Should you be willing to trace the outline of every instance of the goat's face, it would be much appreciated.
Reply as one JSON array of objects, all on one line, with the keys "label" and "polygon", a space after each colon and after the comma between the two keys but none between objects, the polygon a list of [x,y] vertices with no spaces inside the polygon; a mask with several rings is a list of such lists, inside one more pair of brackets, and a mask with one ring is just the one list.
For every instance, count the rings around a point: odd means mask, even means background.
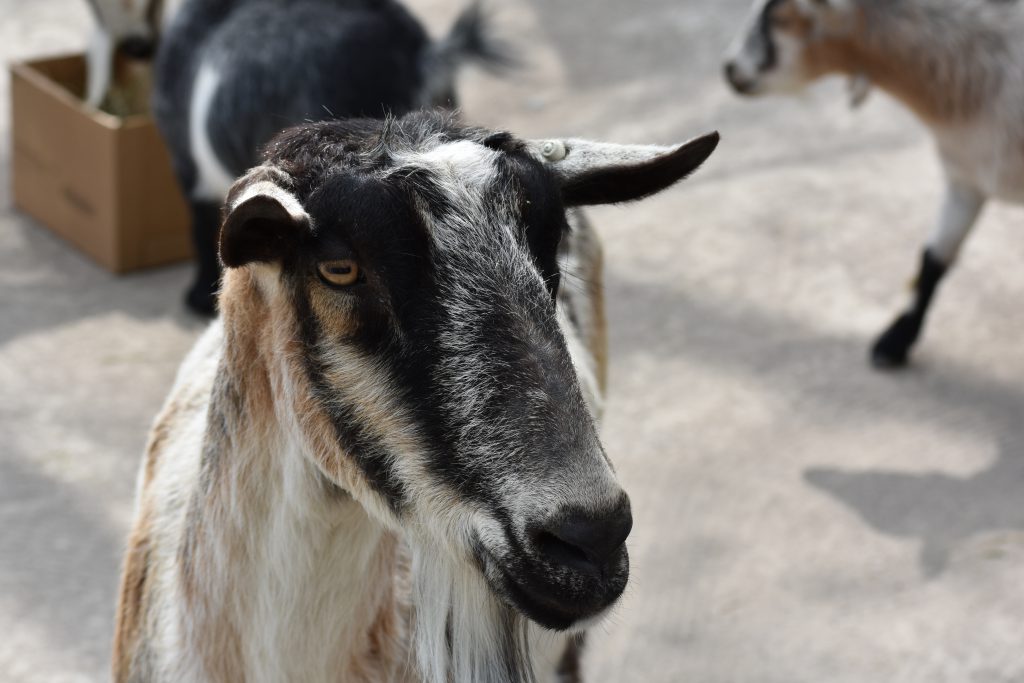
[{"label": "goat's face", "polygon": [[540,144],[518,140],[507,134],[458,127],[439,115],[418,114],[388,123],[361,121],[319,123],[285,132],[269,145],[267,163],[240,179],[231,193],[221,239],[221,256],[228,269],[221,304],[227,318],[240,297],[264,302],[291,343],[295,383],[285,388],[303,405],[298,421],[307,433],[317,421],[326,426],[328,446],[313,444],[308,449],[323,475],[357,499],[375,517],[485,581],[506,602],[545,627],[563,629],[601,613],[621,595],[629,571],[624,542],[631,525],[629,499],[617,483],[581,391],[556,302],[561,274],[556,255],[567,230],[566,205],[628,200],[659,191],[698,166],[714,150],[716,135],[676,148],[625,147],[578,142]]},{"label": "goat's face", "polygon": [[756,95],[772,93],[791,93],[799,90],[818,77],[840,68],[847,55],[842,39],[851,33],[859,20],[853,0],[757,0],[748,23],[730,49],[725,66],[725,76],[735,91],[744,95]]}]

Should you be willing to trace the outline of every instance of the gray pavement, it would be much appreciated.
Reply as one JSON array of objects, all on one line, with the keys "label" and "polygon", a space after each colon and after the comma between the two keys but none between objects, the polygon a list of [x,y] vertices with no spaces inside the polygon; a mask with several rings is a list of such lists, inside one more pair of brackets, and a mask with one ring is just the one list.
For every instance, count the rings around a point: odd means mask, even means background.
[{"label": "gray pavement", "polygon": [[[605,440],[634,502],[633,575],[623,606],[593,639],[586,666],[591,681],[1012,683],[1024,681],[1024,274],[1024,211],[992,206],[942,292],[914,367],[901,374],[877,374],[865,363],[867,344],[897,310],[939,197],[939,176],[926,135],[897,105],[877,94],[858,113],[847,110],[840,83],[825,84],[800,100],[739,101],[719,81],[719,58],[746,9],[747,0],[506,0],[494,4],[506,32],[528,50],[529,68],[507,81],[475,73],[463,81],[468,119],[528,135],[575,134],[620,141],[673,142],[715,127],[724,135],[718,154],[687,184],[642,204],[591,212],[606,243],[612,357]],[[97,268],[9,206],[7,75],[0,79],[0,416],[0,682],[106,680],[117,570],[131,510],[134,475],[147,430],[181,358],[200,329],[177,305],[189,271],[177,266],[116,279]],[[82,0],[0,0],[0,59],[76,50],[83,44],[87,17]],[[416,0],[411,6],[437,33],[450,21],[461,0]]]}]

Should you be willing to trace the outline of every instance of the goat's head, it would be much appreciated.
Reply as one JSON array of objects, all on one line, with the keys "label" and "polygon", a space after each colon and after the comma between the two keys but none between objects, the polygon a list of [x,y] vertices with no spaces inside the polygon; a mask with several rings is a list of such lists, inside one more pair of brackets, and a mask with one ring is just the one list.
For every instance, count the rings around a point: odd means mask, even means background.
[{"label": "goat's head", "polygon": [[[616,480],[583,397],[555,304],[560,279],[559,244],[568,231],[566,207],[633,200],[666,188],[702,164],[718,142],[714,134],[674,148],[623,146],[572,140],[540,143],[459,125],[441,114],[421,113],[386,122],[363,120],[324,122],[286,131],[268,145],[265,163],[239,180],[230,194],[221,239],[221,257],[227,269],[220,303],[226,320],[254,307],[266,311],[267,330],[284,330],[275,346],[285,368],[271,381],[279,401],[292,400],[296,427],[319,471],[382,522],[409,537],[417,561],[446,566],[458,585],[428,589],[438,603],[472,582],[498,598],[491,607],[515,616],[508,606],[547,628],[567,629],[602,614],[623,592],[629,570],[624,542],[631,526],[629,500]],[[488,607],[467,604],[463,621],[477,619]],[[425,636],[446,640],[444,621]],[[447,629],[470,629],[454,615]]]},{"label": "goat's head", "polygon": [[820,76],[849,68],[852,55],[846,39],[859,27],[862,17],[855,0],[756,0],[749,20],[730,50],[725,66],[725,77],[736,92],[745,95],[796,92]]}]

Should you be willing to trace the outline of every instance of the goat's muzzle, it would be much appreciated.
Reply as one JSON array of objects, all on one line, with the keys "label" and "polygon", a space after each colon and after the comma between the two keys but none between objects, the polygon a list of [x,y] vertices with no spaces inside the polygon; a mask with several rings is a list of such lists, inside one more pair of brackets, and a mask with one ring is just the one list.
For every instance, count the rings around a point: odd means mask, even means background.
[{"label": "goat's muzzle", "polygon": [[566,506],[545,519],[527,525],[525,539],[518,543],[509,543],[510,551],[499,557],[484,550],[485,573],[495,589],[530,619],[547,628],[565,630],[601,616],[621,595],[628,580],[629,564],[625,541],[633,526],[629,498],[623,492],[613,503],[596,510]]},{"label": "goat's muzzle", "polygon": [[755,94],[756,88],[756,81],[744,77],[735,62],[729,60],[724,67],[724,77],[736,93],[743,95],[750,95]]}]

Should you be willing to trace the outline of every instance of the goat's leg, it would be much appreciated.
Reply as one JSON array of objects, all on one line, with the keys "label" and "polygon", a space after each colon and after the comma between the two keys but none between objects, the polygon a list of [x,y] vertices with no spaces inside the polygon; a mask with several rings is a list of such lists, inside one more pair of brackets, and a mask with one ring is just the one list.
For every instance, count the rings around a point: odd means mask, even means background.
[{"label": "goat's leg", "polygon": [[580,634],[569,638],[556,671],[556,683],[582,683],[582,657],[585,641],[585,634]]},{"label": "goat's leg", "polygon": [[[111,83],[111,75],[113,67],[114,49],[113,42],[107,28],[98,23],[94,28],[90,37],[86,54],[87,64],[86,103],[95,108],[99,108],[107,94]],[[96,21],[101,21],[97,14]]]},{"label": "goat's leg", "polygon": [[218,251],[218,237],[221,216],[219,203],[203,200],[193,200],[191,203],[193,238],[197,266],[194,281],[186,293],[185,303],[196,313],[207,316],[214,316],[216,308],[216,298],[221,272]]},{"label": "goat's leg", "polygon": [[936,228],[926,246],[913,290],[914,298],[910,308],[900,315],[878,339],[871,350],[871,359],[874,366],[881,368],[894,368],[906,365],[910,349],[919,337],[928,311],[938,285],[954,261],[961,246],[977,219],[985,200],[984,196],[976,190],[955,181],[949,180],[941,214]]}]

